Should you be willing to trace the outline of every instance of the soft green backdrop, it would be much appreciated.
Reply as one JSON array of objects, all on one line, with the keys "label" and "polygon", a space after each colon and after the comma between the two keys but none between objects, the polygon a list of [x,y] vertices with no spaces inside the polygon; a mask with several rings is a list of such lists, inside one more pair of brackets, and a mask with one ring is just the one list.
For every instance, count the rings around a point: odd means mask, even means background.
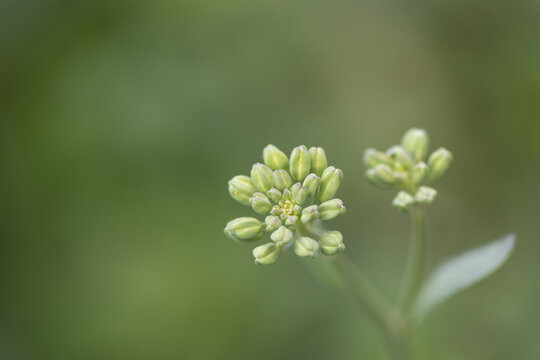
[{"label": "soft green backdrop", "polygon": [[361,156],[366,146],[389,147],[412,125],[427,128],[434,146],[444,145],[453,151],[456,161],[439,187],[440,196],[430,210],[430,267],[443,258],[511,231],[518,233],[517,251],[499,273],[448,303],[422,326],[415,340],[416,360],[540,359],[539,205],[540,193],[540,4],[532,0],[496,1],[301,0],[285,1],[240,0],[146,1],[0,0],[0,154],[1,158],[0,327],[0,358],[9,360],[160,359],[212,360],[219,359],[386,359],[382,344],[366,317],[343,298],[325,289],[291,252],[270,268],[253,265],[250,246],[241,246],[226,239],[221,231],[229,219],[251,213],[228,197],[226,183],[234,174],[247,173],[267,143],[274,143],[287,151],[300,144],[324,146],[332,163],[345,171],[341,194],[349,213],[333,222],[344,234],[348,252],[389,294],[393,294],[403,269],[408,233],[408,218],[390,207],[392,193],[375,190],[364,180]]}]

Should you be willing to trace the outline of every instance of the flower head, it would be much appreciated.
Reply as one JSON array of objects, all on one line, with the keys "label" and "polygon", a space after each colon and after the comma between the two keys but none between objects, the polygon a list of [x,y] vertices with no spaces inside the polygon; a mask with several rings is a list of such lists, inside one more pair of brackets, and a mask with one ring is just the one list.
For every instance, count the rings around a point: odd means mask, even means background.
[{"label": "flower head", "polygon": [[440,148],[434,152],[426,159],[428,153],[429,141],[427,133],[422,129],[412,128],[405,133],[400,144],[393,146],[385,152],[378,151],[372,148],[367,149],[364,154],[364,163],[367,168],[366,175],[369,181],[375,186],[381,188],[392,188],[401,190],[394,199],[393,205],[401,210],[406,211],[416,203],[431,203],[437,194],[436,190],[425,185],[430,184],[440,178],[446,171],[453,160],[452,154],[444,148]]},{"label": "flower head", "polygon": [[298,256],[314,258],[321,252],[326,255],[332,255],[344,249],[341,232],[335,231],[325,231],[320,228],[320,221],[332,219],[346,211],[342,201],[334,197],[338,190],[343,178],[343,171],[327,164],[327,158],[324,149],[320,147],[313,147],[309,149],[303,145],[294,148],[289,158],[274,145],[268,145],[263,151],[264,164],[254,163],[249,176],[239,175],[232,178],[228,183],[230,195],[241,204],[249,206],[259,215],[266,215],[264,222],[252,217],[244,217],[232,220],[225,227],[225,235],[238,242],[254,242],[268,234],[270,241],[254,249],[253,254],[256,263],[264,265],[274,263],[284,251],[294,246],[294,251]]}]

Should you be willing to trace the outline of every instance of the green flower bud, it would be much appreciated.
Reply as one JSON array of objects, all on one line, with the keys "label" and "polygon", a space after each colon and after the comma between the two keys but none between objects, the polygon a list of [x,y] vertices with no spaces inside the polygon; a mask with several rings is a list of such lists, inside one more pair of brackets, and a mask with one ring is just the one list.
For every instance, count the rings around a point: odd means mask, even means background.
[{"label": "green flower bud", "polygon": [[277,216],[280,215],[282,211],[280,206],[278,205],[274,205],[272,209],[270,210],[270,214],[273,215]]},{"label": "green flower bud", "polygon": [[321,182],[319,188],[318,197],[320,202],[323,202],[333,198],[335,194],[336,194],[343,179],[343,172],[339,169],[337,169],[331,166],[325,169],[321,177]]},{"label": "green flower bud", "polygon": [[317,175],[320,176],[327,167],[327,159],[325,151],[322,147],[313,147],[309,149],[311,165],[311,172],[313,172]]},{"label": "green flower bud", "polygon": [[431,182],[438,180],[446,171],[452,162],[453,158],[452,154],[445,148],[440,148],[432,153],[428,161],[428,165],[429,169],[428,174],[428,181]]},{"label": "green flower bud", "polygon": [[305,188],[299,183],[295,183],[291,188],[291,193],[293,201],[301,206],[304,203],[307,198],[307,192]]},{"label": "green flower bud", "polygon": [[333,166],[330,166],[326,168],[321,175],[320,180],[321,184],[324,181],[326,181],[334,174],[337,169]]},{"label": "green flower bud", "polygon": [[384,188],[390,186],[390,184],[384,181],[380,180],[378,175],[376,169],[372,168],[368,169],[365,173],[365,175],[369,182],[373,185],[380,188]]},{"label": "green flower bud", "polygon": [[417,162],[424,160],[427,154],[429,142],[428,134],[422,129],[412,128],[406,132],[402,139],[401,144],[405,150],[409,152]]},{"label": "green flower bud", "polygon": [[404,191],[400,191],[394,199],[392,204],[393,206],[398,208],[403,211],[407,211],[415,202],[415,198],[406,192]]},{"label": "green flower bud", "polygon": [[303,145],[295,148],[293,150],[290,157],[290,173],[296,181],[303,181],[306,176],[310,173],[311,166],[310,161],[310,156],[308,151],[306,147]]},{"label": "green flower bud", "polygon": [[346,212],[346,208],[343,205],[342,200],[338,199],[333,199],[322,203],[318,207],[318,211],[322,220],[329,220],[334,218],[337,216]]},{"label": "green flower bud", "polygon": [[262,229],[263,225],[258,219],[250,217],[241,217],[228,222],[224,230],[225,235],[234,240],[240,242],[251,242],[259,239],[263,234]]},{"label": "green flower bud", "polygon": [[278,216],[270,215],[265,218],[266,229],[264,229],[268,232],[272,232],[279,228],[282,224]]},{"label": "green flower bud", "polygon": [[273,187],[266,193],[267,197],[275,203],[277,203],[281,200],[282,196],[282,193],[277,189]]},{"label": "green flower bud", "polygon": [[345,246],[343,242],[343,238],[342,234],[338,231],[330,231],[322,234],[319,241],[321,251],[326,255],[332,255],[336,253],[345,249]]},{"label": "green flower bud", "polygon": [[423,162],[419,162],[419,163],[415,165],[412,171],[412,176],[415,183],[415,184],[419,184],[423,181],[426,176],[428,172],[428,166]]},{"label": "green flower bud", "polygon": [[237,201],[245,205],[250,205],[250,198],[256,190],[250,178],[244,175],[240,175],[232,178],[228,183],[228,189],[231,196]]},{"label": "green flower bud", "polygon": [[413,158],[403,147],[399,146],[393,146],[387,151],[387,155],[394,161],[394,167],[398,170],[406,170],[412,168],[414,164]]},{"label": "green flower bud", "polygon": [[401,184],[405,181],[405,177],[403,174],[394,172],[386,165],[380,164],[374,167],[366,172],[366,175],[369,181],[374,185],[380,187],[387,187]]},{"label": "green flower bud", "polygon": [[384,164],[388,166],[392,166],[392,161],[388,155],[387,155],[383,152],[376,150],[372,148],[369,148],[365,150],[364,155],[364,165],[368,168],[372,168],[378,165],[379,164]]},{"label": "green flower bud", "polygon": [[283,170],[275,170],[272,174],[272,181],[275,187],[280,190],[282,191],[286,188],[288,188],[292,185],[292,181],[291,177],[287,171]]},{"label": "green flower bud", "polygon": [[320,178],[315,174],[314,175],[313,173],[308,175],[305,179],[303,183],[303,187],[307,190],[307,195],[310,196],[315,194],[318,188]]},{"label": "green flower bud", "polygon": [[275,146],[270,144],[264,148],[263,153],[263,159],[265,164],[273,170],[278,169],[288,169],[289,163],[288,156],[280,150]]},{"label": "green flower bud", "polygon": [[273,242],[275,242],[278,247],[281,247],[289,243],[293,240],[294,235],[293,232],[284,226],[281,226],[276,230],[272,233],[270,237]]},{"label": "green flower bud", "polygon": [[308,207],[307,207],[302,210],[302,214],[300,219],[302,223],[306,223],[318,218],[320,215],[317,205],[312,205]]},{"label": "green flower bud", "polygon": [[253,165],[251,172],[251,178],[252,182],[256,189],[263,193],[269,190],[272,186],[272,170],[265,165],[258,163]]},{"label": "green flower bud", "polygon": [[307,237],[299,237],[295,242],[294,246],[294,250],[297,256],[303,257],[316,258],[319,247],[319,244],[314,239]]},{"label": "green flower bud", "polygon": [[263,194],[258,192],[255,192],[250,200],[251,204],[253,210],[259,214],[263,215],[268,213],[272,208],[272,204],[268,198]]},{"label": "green flower bud", "polygon": [[436,190],[432,188],[424,186],[421,186],[415,196],[416,201],[419,203],[424,203],[429,204],[433,202],[437,194]]},{"label": "green flower bud", "polygon": [[292,198],[291,191],[289,189],[285,189],[283,192],[282,199],[285,200],[292,200]]},{"label": "green flower bud", "polygon": [[286,220],[285,223],[286,226],[291,226],[296,224],[299,218],[295,215],[289,215]]},{"label": "green flower bud", "polygon": [[281,248],[277,247],[275,243],[268,243],[257,247],[253,249],[252,253],[255,259],[255,263],[261,265],[268,265],[273,263],[277,261],[281,253]]}]

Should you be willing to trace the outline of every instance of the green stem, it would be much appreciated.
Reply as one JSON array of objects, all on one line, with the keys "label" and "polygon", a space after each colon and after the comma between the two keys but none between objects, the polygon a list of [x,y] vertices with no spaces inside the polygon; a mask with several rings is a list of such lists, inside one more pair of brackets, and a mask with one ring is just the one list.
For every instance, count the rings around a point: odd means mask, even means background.
[{"label": "green stem", "polygon": [[411,308],[417,296],[423,281],[426,258],[427,246],[425,215],[424,205],[418,204],[411,209],[411,238],[409,248],[409,253],[404,275],[400,298],[400,303],[403,313],[407,315],[411,310]]},{"label": "green stem", "polygon": [[379,328],[383,335],[389,351],[391,358],[395,360],[409,360],[408,350],[406,342],[406,335],[401,326],[399,311],[369,280],[365,274],[344,254],[340,254],[332,263],[343,280],[344,284],[344,288],[352,297],[369,315]]},{"label": "green stem", "polygon": [[[407,342],[407,333],[405,323],[401,311],[382,294],[371,282],[359,267],[345,254],[339,254],[329,261],[325,261],[320,263],[329,265],[330,269],[325,274],[319,273],[332,282],[333,286],[337,286],[340,290],[348,294],[358,305],[364,309],[381,331],[388,348],[390,356],[394,360],[410,360]],[[302,227],[300,231],[309,235],[319,235],[324,231],[318,222],[308,226]]]},{"label": "green stem", "polygon": [[392,360],[411,360],[410,353],[408,344],[408,340],[406,334],[390,333],[385,333],[385,338],[389,351]]},{"label": "green stem", "polygon": [[330,266],[331,277],[333,277],[333,285],[338,287],[342,291],[352,298],[368,315],[375,323],[383,336],[392,360],[407,360],[409,359],[404,328],[400,326],[401,322],[395,320],[400,320],[399,310],[372,284],[364,273],[357,266],[353,261],[344,254],[340,254],[329,261],[325,261],[323,264]]},{"label": "green stem", "polygon": [[370,315],[376,322],[385,327],[388,325],[389,318],[389,314],[393,313],[394,307],[386,297],[371,283],[367,277],[353,262],[346,254],[341,254],[330,262],[335,268],[340,275],[346,287],[356,301],[357,301],[367,310]]}]

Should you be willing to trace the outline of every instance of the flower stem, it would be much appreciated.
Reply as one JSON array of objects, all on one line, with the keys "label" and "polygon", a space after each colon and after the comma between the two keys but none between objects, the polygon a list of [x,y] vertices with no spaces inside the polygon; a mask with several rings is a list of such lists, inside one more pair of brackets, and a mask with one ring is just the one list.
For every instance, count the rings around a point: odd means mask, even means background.
[{"label": "flower stem", "polygon": [[[384,296],[371,282],[361,269],[345,254],[340,254],[327,261],[322,261],[321,264],[326,266],[323,272],[319,271],[318,275],[331,284],[347,294],[362,308],[364,309],[381,331],[388,348],[390,356],[394,360],[409,360],[408,335],[406,324],[402,311]],[[319,235],[324,231],[317,222],[309,226],[302,227],[299,231],[312,235]]]},{"label": "flower stem", "polygon": [[382,325],[386,326],[389,315],[394,311],[394,307],[386,297],[371,283],[367,277],[354,263],[346,254],[340,254],[331,262],[341,276],[346,287],[356,301],[357,301],[369,312],[373,319]]},{"label": "flower stem", "polygon": [[344,254],[341,254],[330,262],[339,275],[342,282],[342,287],[353,299],[357,304],[365,310],[379,328],[385,340],[391,358],[395,360],[408,360],[409,358],[406,334],[405,329],[402,325],[400,311],[372,284],[364,273],[357,266],[353,261]]},{"label": "flower stem", "polygon": [[408,315],[420,289],[423,279],[426,259],[427,245],[425,215],[425,210],[423,204],[416,204],[411,210],[411,237],[407,262],[404,274],[400,297],[400,304],[403,314]]}]

